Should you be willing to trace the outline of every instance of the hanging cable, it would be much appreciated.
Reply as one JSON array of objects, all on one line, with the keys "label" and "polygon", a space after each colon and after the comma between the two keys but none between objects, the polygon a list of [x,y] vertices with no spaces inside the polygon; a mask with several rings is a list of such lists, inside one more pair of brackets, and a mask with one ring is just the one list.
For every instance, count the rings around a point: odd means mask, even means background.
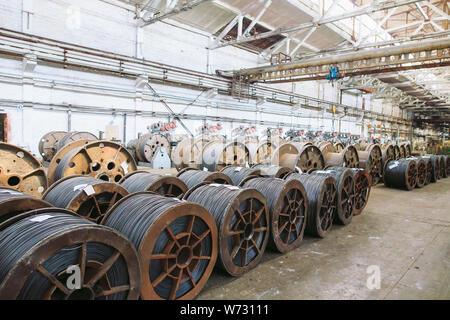
[{"label": "hanging cable", "polygon": [[119,183],[126,189],[131,193],[134,193],[142,191],[151,191],[165,196],[172,197],[179,197],[183,195],[188,189],[186,185],[183,181],[178,178],[171,176],[167,175],[163,175],[151,173],[147,171],[135,171],[125,176]]},{"label": "hanging cable", "polygon": [[251,176],[259,176],[260,174],[260,170],[258,169],[244,167],[236,166],[227,166],[221,170],[221,172],[227,175],[232,181],[234,186],[239,186],[240,184],[246,177]]},{"label": "hanging cable", "polygon": [[384,183],[387,187],[400,188],[405,189],[409,191],[415,188],[417,181],[417,162],[413,159],[402,159],[398,160],[393,160],[388,162],[385,166],[384,179]]},{"label": "hanging cable", "polygon": [[219,172],[212,172],[199,170],[191,168],[186,168],[178,173],[177,177],[183,181],[187,186],[188,190],[202,182],[206,182],[207,181],[216,183],[221,184],[232,184],[232,180],[228,176],[223,173]]}]

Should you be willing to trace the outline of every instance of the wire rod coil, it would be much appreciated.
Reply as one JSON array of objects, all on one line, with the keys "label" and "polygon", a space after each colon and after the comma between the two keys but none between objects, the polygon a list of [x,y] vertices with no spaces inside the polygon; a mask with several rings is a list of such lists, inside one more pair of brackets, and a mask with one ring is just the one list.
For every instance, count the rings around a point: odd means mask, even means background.
[{"label": "wire rod coil", "polygon": [[44,200],[34,198],[29,195],[23,193],[12,189],[0,186],[0,223],[12,217],[27,211],[33,210],[35,209],[52,207],[52,205]]},{"label": "wire rod coil", "polygon": [[215,183],[220,184],[233,184],[231,178],[225,174],[221,172],[212,172],[194,169],[195,168],[186,168],[178,173],[177,177],[183,181],[186,185],[188,189],[190,189],[195,186],[202,182],[206,181]]},{"label": "wire rod coil", "polygon": [[267,244],[269,236],[269,212],[266,199],[260,192],[255,189],[242,189],[235,186],[204,183],[192,189],[183,197],[187,200],[198,203],[202,205],[210,211],[216,222],[219,233],[219,252],[218,265],[229,274],[233,276],[238,276],[246,272],[257,265],[261,259]]},{"label": "wire rod coil", "polygon": [[243,188],[255,189],[262,193],[266,198],[269,210],[270,220],[270,236],[269,245],[274,249],[282,253],[287,252],[297,247],[301,244],[306,224],[306,219],[308,207],[308,201],[304,187],[298,180],[290,180],[288,181],[277,178],[262,178],[254,177],[248,180],[243,184]]},{"label": "wire rod coil", "polygon": [[[116,231],[79,217],[70,211],[57,208],[45,208],[27,212],[9,219],[0,225],[0,299],[38,300],[43,299],[66,300],[103,300],[138,299],[141,285],[139,261],[136,251],[131,243]],[[75,285],[77,281],[68,281],[75,269],[78,270],[79,287]]]},{"label": "wire rod coil", "polygon": [[62,208],[70,210],[87,219],[94,222],[100,222],[106,212],[118,201],[130,193],[124,188],[118,184],[90,177],[82,176],[70,176],[59,180],[48,189],[43,196],[43,199],[56,207]]},{"label": "wire rod coil", "polygon": [[254,169],[259,169],[261,175],[266,176],[272,178],[279,178],[283,179],[286,175],[292,172],[292,170],[286,167],[278,166],[279,165],[261,164],[257,164],[251,167]]},{"label": "wire rod coil", "polygon": [[325,170],[318,170],[311,173],[311,174],[316,175],[320,175],[329,176],[333,177],[336,181],[337,191],[337,209],[335,217],[335,220],[341,224],[346,225],[350,223],[352,219],[354,213],[355,203],[355,183],[353,173],[350,169],[342,167],[331,167]]},{"label": "wire rod coil", "polygon": [[415,188],[417,181],[417,165],[416,160],[410,158],[408,159],[393,160],[387,163],[385,167],[384,180],[384,184],[388,187],[401,188],[409,191]]},{"label": "wire rod coil", "polygon": [[306,222],[306,231],[308,234],[324,238],[331,229],[337,208],[337,188],[335,179],[330,176],[314,175],[302,173],[291,173],[284,179],[288,180],[295,179],[300,181],[303,185],[306,191],[309,205]]},{"label": "wire rod coil", "polygon": [[232,184],[236,186],[239,186],[243,180],[249,176],[259,176],[260,174],[261,173],[259,169],[251,168],[236,166],[228,166],[219,171],[226,175],[232,180]]},{"label": "wire rod coil", "polygon": [[181,197],[188,189],[185,183],[180,179],[176,177],[165,175],[155,174],[147,171],[139,170],[140,171],[135,171],[125,176],[119,183],[126,189],[131,193],[134,193],[142,191],[151,191],[155,193],[169,197]]},{"label": "wire rod coil", "polygon": [[203,206],[175,198],[169,198],[149,192],[139,192],[128,196],[119,201],[107,214],[102,222],[102,224],[117,230],[129,239],[137,249],[141,264],[142,280],[142,286],[141,295],[143,299],[173,300],[178,299],[193,299],[198,295],[206,283],[214,267],[217,257],[217,246],[218,238],[216,224],[211,214]]}]

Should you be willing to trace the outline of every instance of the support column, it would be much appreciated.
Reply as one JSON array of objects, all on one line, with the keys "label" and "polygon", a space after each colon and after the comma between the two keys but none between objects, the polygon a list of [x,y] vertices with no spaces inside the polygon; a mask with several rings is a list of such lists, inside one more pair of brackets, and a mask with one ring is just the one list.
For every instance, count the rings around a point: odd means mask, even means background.
[{"label": "support column", "polygon": [[133,118],[128,125],[128,129],[130,134],[128,135],[130,140],[137,138],[139,130],[138,125],[139,120],[142,118],[141,114],[144,109],[143,100],[143,93],[145,89],[148,82],[148,75],[140,75],[136,78],[135,85],[135,114]]},{"label": "support column", "polygon": [[[23,59],[22,64],[22,104],[17,107],[18,118],[20,122],[20,128],[19,145],[36,153],[37,150],[34,145],[33,134],[33,123],[34,119],[33,114],[33,101],[35,100],[36,94],[34,86],[34,73],[37,62],[37,57],[33,54],[26,54]],[[38,140],[40,137],[37,137]]]}]

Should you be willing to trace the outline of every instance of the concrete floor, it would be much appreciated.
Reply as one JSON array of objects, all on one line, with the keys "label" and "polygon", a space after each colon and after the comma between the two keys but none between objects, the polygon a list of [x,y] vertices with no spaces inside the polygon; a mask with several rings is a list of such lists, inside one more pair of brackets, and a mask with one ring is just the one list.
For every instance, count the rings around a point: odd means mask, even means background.
[{"label": "concrete floor", "polygon": [[[382,184],[372,189],[368,205],[360,216],[356,216],[349,226],[335,226],[325,239],[319,239],[306,236],[302,245],[295,250],[283,255],[267,250],[260,264],[248,273],[238,278],[230,277],[216,269],[198,299],[321,299],[450,299],[450,177],[411,192],[386,188]],[[366,268],[372,264],[380,267],[381,284],[379,289],[368,289],[366,285],[368,275]]]}]

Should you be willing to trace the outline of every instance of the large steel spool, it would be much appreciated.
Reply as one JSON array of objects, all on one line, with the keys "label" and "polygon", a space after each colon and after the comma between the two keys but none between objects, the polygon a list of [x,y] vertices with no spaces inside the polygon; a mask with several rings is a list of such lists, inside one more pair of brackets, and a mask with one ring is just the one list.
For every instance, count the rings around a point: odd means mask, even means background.
[{"label": "large steel spool", "polygon": [[279,144],[279,139],[267,139],[260,141],[261,142],[257,145],[256,154],[257,155],[252,156],[252,163],[255,164],[270,164],[274,151],[275,151]]},{"label": "large steel spool", "polygon": [[430,159],[432,164],[432,168],[430,181],[433,182],[437,182],[437,180],[441,179],[439,178],[440,170],[440,162],[437,156],[433,155],[426,155],[421,157],[424,159]]},{"label": "large steel spool", "polygon": [[403,144],[405,149],[405,157],[410,157],[412,152],[410,142],[406,141],[408,142],[404,142]]},{"label": "large steel spool", "polygon": [[17,146],[0,142],[0,185],[2,185],[30,195],[37,198],[41,198],[48,185],[46,173],[39,160],[34,157],[31,153]]},{"label": "large steel spool", "polygon": [[53,173],[53,180],[56,181],[64,177],[74,175],[84,175],[94,177],[105,181],[118,182],[127,174],[136,170],[137,166],[135,161],[131,154],[121,145],[110,141],[95,141],[69,150],[60,161]]},{"label": "large steel spool", "polygon": [[201,161],[201,157],[203,146],[206,142],[206,140],[197,140],[193,138],[185,137],[179,142],[177,144],[175,148],[171,154],[171,158],[172,162],[178,171],[180,171],[185,168],[200,168]]},{"label": "large steel spool", "polygon": [[338,142],[334,144],[334,146],[336,150],[336,152],[340,153],[341,152],[345,149],[345,145],[341,142]]},{"label": "large steel spool", "polygon": [[433,163],[431,158],[429,157],[424,156],[420,156],[416,158],[422,159],[425,163],[426,170],[425,177],[425,181],[424,185],[427,185],[431,183],[431,181],[433,173]]},{"label": "large steel spool", "polygon": [[232,184],[239,187],[243,180],[250,176],[260,176],[261,173],[259,169],[255,168],[250,168],[238,166],[227,166],[221,170],[221,172],[228,176],[232,181]]},{"label": "large steel spool", "polygon": [[417,165],[416,160],[410,158],[406,159],[393,160],[385,164],[384,183],[387,187],[391,187],[404,189],[409,191],[415,188],[417,183]]},{"label": "large steel spool", "polygon": [[294,249],[301,244],[306,224],[306,219],[308,207],[308,201],[305,189],[301,183],[297,180],[290,180],[288,181],[277,178],[267,178],[249,177],[243,184],[242,188],[256,189],[264,195],[267,201],[270,215],[270,236],[269,245],[274,249],[282,253],[284,253]]},{"label": "large steel spool", "polygon": [[98,140],[97,136],[89,132],[80,132],[76,131],[74,132],[67,132],[64,136],[60,138],[57,145],[57,149],[58,151],[65,147],[67,145],[75,141],[81,140],[85,140],[94,141]]},{"label": "large steel spool", "polygon": [[397,160],[401,158],[400,150],[399,146],[395,144],[394,146],[395,160]]},{"label": "large steel spool", "polygon": [[446,177],[450,176],[450,156],[448,155],[445,156],[446,170]]},{"label": "large steel spool", "polygon": [[383,171],[382,152],[380,147],[378,145],[372,144],[367,151],[358,151],[359,161],[359,167],[364,169],[368,171],[371,176],[372,184],[373,185],[379,184],[381,177],[382,179]]},{"label": "large steel spool", "polygon": [[329,176],[333,177],[336,181],[337,191],[337,209],[335,217],[335,221],[336,221],[343,225],[346,225],[350,223],[353,217],[355,205],[355,183],[353,173],[351,169],[339,166],[338,166],[336,167],[331,167],[325,170],[320,170],[314,171],[310,174],[316,175],[320,175]]},{"label": "large steel spool", "polygon": [[406,149],[404,144],[400,144],[399,146],[400,156],[401,159],[406,158]]},{"label": "large steel spool", "polygon": [[371,181],[371,177],[368,172],[364,169],[356,168],[352,168],[351,170],[354,176],[355,186],[355,202],[354,215],[360,215],[363,210],[366,206],[368,202],[370,194],[372,182]]},{"label": "large steel spool", "polygon": [[192,168],[185,168],[178,173],[177,177],[183,181],[186,185],[188,189],[190,189],[202,182],[211,182],[219,184],[225,184],[232,185],[233,183],[230,177],[225,174],[221,172],[212,172],[200,170]]},{"label": "large steel spool", "polygon": [[202,154],[202,168],[211,171],[219,171],[228,165],[245,166],[249,164],[250,158],[249,150],[247,148],[243,143],[237,142],[231,142],[225,143],[219,140],[214,140],[216,141],[211,141],[205,145]]},{"label": "large steel spool", "polygon": [[218,238],[216,224],[213,217],[204,207],[194,203],[166,197],[148,192],[141,192],[127,196],[117,203],[106,215],[102,223],[118,231],[128,238],[134,245],[138,252],[141,267],[142,283],[141,295],[143,299],[173,300],[177,299],[184,300],[194,299],[200,292],[206,283],[214,267],[217,257],[217,246]]},{"label": "large steel spool", "polygon": [[59,140],[65,136],[67,132],[65,131],[52,131],[47,133],[40,139],[39,144],[39,151],[44,161],[51,161],[51,160],[56,153],[57,151],[57,146],[59,142]]},{"label": "large steel spool", "polygon": [[288,180],[295,179],[300,181],[303,185],[306,191],[309,205],[306,221],[306,231],[308,234],[323,238],[327,235],[331,228],[333,223],[337,208],[337,188],[335,179],[330,176],[313,175],[304,173],[291,173],[284,179]]},{"label": "large steel spool", "polygon": [[260,171],[260,175],[268,177],[273,178],[280,178],[282,179],[287,175],[293,171],[289,168],[276,165],[264,164],[257,164],[253,166],[252,167],[252,168],[261,170]]},{"label": "large steel spool", "polygon": [[423,159],[419,157],[409,157],[405,159],[410,159],[415,161],[416,163],[417,170],[416,177],[416,188],[421,188],[427,184],[426,182],[427,178],[427,162]]},{"label": "large steel spool", "polygon": [[152,134],[148,133],[143,135],[137,140],[136,151],[136,156],[139,161],[144,162],[152,162],[158,147],[163,147],[166,151],[170,158],[171,150],[170,143],[167,137],[163,135],[159,134]]},{"label": "large steel spool", "polygon": [[359,159],[357,150],[353,146],[349,145],[341,152],[337,152],[336,148],[330,143],[325,143],[320,146],[320,150],[324,158],[325,164],[326,167],[331,166],[340,166],[350,168],[357,168],[359,165]]},{"label": "large steel spool", "polygon": [[128,195],[128,191],[117,183],[110,182],[90,177],[77,175],[79,176],[69,176],[59,180],[48,189],[43,196],[43,200],[47,201],[56,207],[70,210],[87,219],[94,222],[100,222],[106,212],[119,200]]},{"label": "large steel spool", "polygon": [[393,144],[386,144],[381,147],[382,151],[382,163],[384,164],[392,160],[396,160],[395,149]]},{"label": "large steel spool", "polygon": [[306,172],[311,169],[323,169],[325,165],[324,159],[320,149],[310,143],[289,142],[282,145],[277,148],[274,153],[272,160],[272,164],[287,167],[293,170],[304,172]]},{"label": "large steel spool", "polygon": [[440,155],[439,158],[440,166],[440,177],[442,178],[446,178],[447,176],[447,165],[446,160],[444,155]]},{"label": "large steel spool", "polygon": [[210,211],[216,222],[219,233],[219,242],[218,265],[229,274],[233,276],[238,276],[243,274],[248,271],[259,263],[262,257],[268,241],[269,235],[269,213],[266,199],[260,192],[255,189],[242,189],[235,186],[215,184],[205,182],[189,190],[184,197],[185,200],[195,202],[200,204]]},{"label": "large steel spool", "polygon": [[147,171],[139,170],[140,171],[135,171],[127,175],[119,182],[128,192],[133,193],[144,191],[150,191],[164,196],[171,197],[179,197],[183,195],[188,189],[185,183],[179,178],[168,175],[163,175],[152,173]]},{"label": "large steel spool", "polygon": [[355,143],[354,145],[353,143],[354,148],[358,151],[360,151],[364,150],[359,143]]},{"label": "large steel spool", "polygon": [[[66,300],[101,300],[138,299],[141,286],[140,268],[137,253],[130,241],[112,229],[97,224],[77,216],[72,211],[56,208],[45,208],[24,213],[14,217],[0,224],[0,296],[0,300],[39,300],[43,299]],[[73,265],[78,265],[80,272],[80,289],[69,289],[67,285],[69,275],[68,270],[73,273]]]},{"label": "large steel spool", "polygon": [[4,187],[0,187],[0,224],[5,221],[12,217],[20,214],[24,212],[36,209],[52,207],[51,204],[43,200],[35,198],[31,196],[15,190]]}]

